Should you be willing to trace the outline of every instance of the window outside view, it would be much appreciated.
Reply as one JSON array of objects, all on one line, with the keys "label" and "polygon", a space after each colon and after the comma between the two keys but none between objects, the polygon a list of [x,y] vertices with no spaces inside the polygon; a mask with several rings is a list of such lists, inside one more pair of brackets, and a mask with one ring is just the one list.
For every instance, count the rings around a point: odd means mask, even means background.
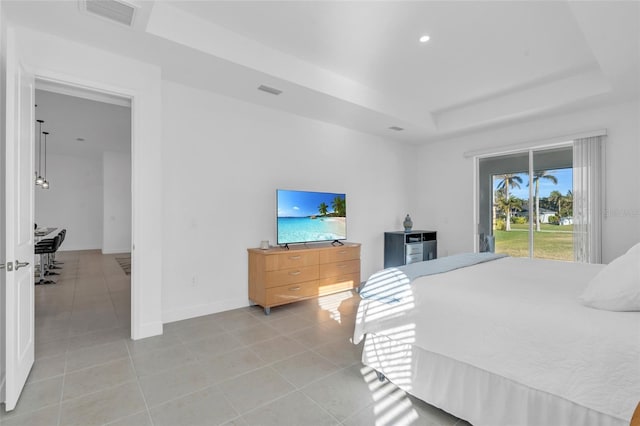
[{"label": "window outside view", "polygon": [[533,205],[529,207],[529,177],[527,172],[494,175],[492,180],[493,196],[493,234],[495,238],[495,251],[517,257],[529,257],[529,211],[533,208],[533,238],[534,250],[533,257],[538,258],[572,261],[574,257],[573,252],[573,168],[534,171],[533,184]]}]

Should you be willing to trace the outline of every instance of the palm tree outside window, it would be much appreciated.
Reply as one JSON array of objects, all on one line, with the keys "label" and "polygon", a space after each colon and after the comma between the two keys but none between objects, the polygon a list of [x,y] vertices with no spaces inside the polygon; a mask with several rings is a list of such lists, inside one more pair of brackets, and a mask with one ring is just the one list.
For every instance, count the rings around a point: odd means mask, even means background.
[{"label": "palm tree outside window", "polygon": [[518,207],[520,211],[522,207],[522,202],[518,203],[514,197],[510,196],[509,192],[509,188],[519,188],[523,181],[520,175],[512,173],[501,175],[502,179],[498,185],[499,190],[503,191],[502,200],[498,197],[497,203],[501,205],[506,214],[505,225],[507,231],[511,231],[511,217],[512,207]]},{"label": "palm tree outside window", "polygon": [[540,180],[546,180],[550,181],[554,184],[558,184],[558,180],[555,175],[551,174],[546,170],[541,170],[534,172],[533,179],[535,189],[535,193],[534,197],[535,201],[535,208],[536,230],[538,232],[540,232],[540,195],[539,197]]}]

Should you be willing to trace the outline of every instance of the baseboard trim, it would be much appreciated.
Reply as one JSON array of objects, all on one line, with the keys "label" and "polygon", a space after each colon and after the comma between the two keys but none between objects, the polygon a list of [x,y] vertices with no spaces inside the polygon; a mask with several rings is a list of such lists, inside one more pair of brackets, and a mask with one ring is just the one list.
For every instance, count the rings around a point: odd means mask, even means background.
[{"label": "baseboard trim", "polygon": [[159,335],[163,334],[163,323],[159,321],[148,323],[142,325],[136,330],[132,330],[132,334],[131,339],[136,340]]},{"label": "baseboard trim", "polygon": [[116,249],[103,249],[101,250],[102,254],[122,254],[131,253],[131,249],[129,246],[128,248]]},{"label": "baseboard trim", "polygon": [[0,382],[0,402],[4,402],[6,400],[5,393],[5,388],[6,376],[4,375],[3,374],[2,379]]},{"label": "baseboard trim", "polygon": [[250,305],[247,299],[232,299],[219,302],[173,309],[164,311],[162,315],[163,323],[168,323],[183,320],[216,313],[230,310],[245,307]]},{"label": "baseboard trim", "polygon": [[59,250],[60,252],[73,251],[88,251],[101,250],[101,247],[77,247],[71,246],[71,247],[63,245]]}]

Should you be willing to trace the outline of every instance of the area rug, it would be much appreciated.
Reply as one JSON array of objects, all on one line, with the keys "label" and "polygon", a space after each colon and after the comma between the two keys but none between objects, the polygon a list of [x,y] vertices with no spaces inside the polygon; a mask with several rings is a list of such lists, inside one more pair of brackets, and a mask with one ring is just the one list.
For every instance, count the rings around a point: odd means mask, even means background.
[{"label": "area rug", "polygon": [[115,259],[121,267],[127,276],[131,274],[131,255],[124,257],[116,257]]}]

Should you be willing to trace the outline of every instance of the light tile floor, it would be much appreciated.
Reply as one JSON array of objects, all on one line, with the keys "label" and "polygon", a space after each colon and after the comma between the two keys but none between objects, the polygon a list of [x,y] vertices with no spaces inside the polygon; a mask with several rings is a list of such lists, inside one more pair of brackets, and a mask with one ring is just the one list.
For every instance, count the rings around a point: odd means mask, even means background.
[{"label": "light tile floor", "polygon": [[380,383],[374,372],[360,363],[362,346],[350,343],[359,296],[348,292],[276,308],[266,317],[260,307],[248,307],[164,325],[164,335],[136,341],[130,340],[130,281],[115,260],[116,255],[101,255],[97,250],[59,253],[58,260],[65,262],[56,285],[36,286],[36,361],[17,407],[9,414],[0,409],[0,422],[3,426],[24,425],[171,425],[404,425],[463,426],[467,423],[406,394],[389,382]]}]

